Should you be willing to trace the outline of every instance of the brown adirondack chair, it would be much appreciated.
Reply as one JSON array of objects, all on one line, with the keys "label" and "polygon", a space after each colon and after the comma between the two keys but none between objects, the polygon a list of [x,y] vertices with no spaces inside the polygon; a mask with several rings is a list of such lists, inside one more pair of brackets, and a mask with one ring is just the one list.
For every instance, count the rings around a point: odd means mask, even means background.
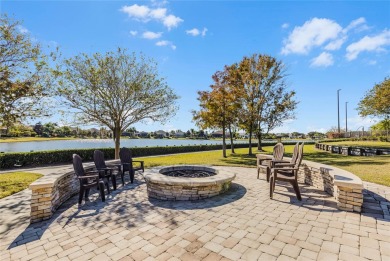
[{"label": "brown adirondack chair", "polygon": [[[119,154],[122,167],[122,173],[124,173],[127,171],[129,172],[131,184],[134,180],[135,171],[142,170],[144,173],[144,161],[137,161],[132,159],[132,154],[130,149],[126,148],[121,148]],[[137,163],[138,166],[134,166],[133,163]]]},{"label": "brown adirondack chair", "polygon": [[[89,189],[94,187],[99,189],[100,195],[103,202],[105,201],[105,197],[104,188],[105,182],[99,177],[99,173],[95,171],[91,171],[85,172],[85,171],[82,164],[82,160],[80,156],[76,154],[73,154],[73,165],[75,173],[76,174],[80,184],[79,197],[78,203],[81,204],[83,196],[85,195],[85,200],[88,200],[88,196],[90,191],[91,190]],[[106,183],[108,193],[110,192],[109,189],[108,183]]]},{"label": "brown adirondack chair", "polygon": [[[95,166],[101,177],[102,178],[107,180],[105,181],[109,182],[110,178],[114,189],[115,191],[117,187],[116,180],[116,176],[118,173],[119,172],[114,172],[114,168],[107,167],[107,166],[104,159],[104,154],[103,152],[99,150],[95,150],[94,153],[94,160]],[[124,181],[122,177],[122,183],[124,186]]]},{"label": "brown adirondack chair", "polygon": [[278,143],[274,146],[273,151],[273,157],[271,158],[265,158],[260,154],[258,154],[256,155],[257,159],[257,179],[259,179],[260,169],[265,169],[266,171],[266,177],[268,182],[269,182],[270,172],[272,165],[272,161],[281,161],[283,158],[284,151],[284,147],[282,143]]},{"label": "brown adirondack chair", "polygon": [[291,157],[290,161],[284,160],[283,159],[279,160],[272,160],[271,165],[271,169],[275,167],[294,167],[299,153],[299,142],[297,142],[295,146],[294,146],[292,158]]},{"label": "brown adirondack chair", "polygon": [[278,166],[274,168],[273,167],[271,171],[270,182],[270,196],[271,200],[273,197],[273,193],[275,189],[276,180],[287,182],[291,183],[293,187],[297,197],[300,201],[302,200],[301,195],[299,189],[298,182],[297,177],[298,179],[298,172],[303,156],[303,151],[304,143],[302,143],[299,149],[296,159],[294,167],[288,167]]}]

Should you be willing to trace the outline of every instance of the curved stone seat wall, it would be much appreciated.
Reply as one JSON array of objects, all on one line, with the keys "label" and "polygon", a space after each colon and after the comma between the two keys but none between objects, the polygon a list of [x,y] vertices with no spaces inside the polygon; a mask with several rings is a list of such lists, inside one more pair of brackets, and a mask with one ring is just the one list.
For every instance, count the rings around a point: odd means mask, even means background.
[{"label": "curved stone seat wall", "polygon": [[[52,173],[47,175],[30,184],[29,188],[32,190],[31,202],[31,217],[30,222],[33,223],[45,220],[50,219],[59,206],[71,197],[79,192],[79,182],[75,174],[72,166],[69,166],[69,168],[65,168],[58,171],[58,173]],[[86,171],[94,169],[94,163],[83,164]],[[107,165],[116,163],[119,161],[115,160],[113,161],[106,161]]]},{"label": "curved stone seat wall", "polygon": [[358,147],[346,146],[332,145],[320,143],[316,143],[315,146],[318,150],[319,149],[326,151],[330,151],[330,152],[339,154],[355,156],[367,156],[386,155],[390,155],[390,149],[384,148],[378,148]]}]

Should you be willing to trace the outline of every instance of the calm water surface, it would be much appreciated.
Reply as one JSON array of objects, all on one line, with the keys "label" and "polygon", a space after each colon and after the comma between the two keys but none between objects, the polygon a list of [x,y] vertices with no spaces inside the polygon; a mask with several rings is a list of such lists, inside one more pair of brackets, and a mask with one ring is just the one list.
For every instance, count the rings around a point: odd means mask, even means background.
[{"label": "calm water surface", "polygon": [[[112,139],[81,139],[77,140],[61,140],[45,141],[23,142],[4,143],[0,143],[0,152],[27,152],[33,150],[33,151],[52,150],[77,149],[102,148],[114,148],[114,143]],[[171,139],[125,139],[121,139],[121,147],[144,147],[165,146],[169,146],[194,145],[217,144],[222,144],[222,140],[193,140]],[[235,143],[247,143],[247,141],[235,141]]]}]

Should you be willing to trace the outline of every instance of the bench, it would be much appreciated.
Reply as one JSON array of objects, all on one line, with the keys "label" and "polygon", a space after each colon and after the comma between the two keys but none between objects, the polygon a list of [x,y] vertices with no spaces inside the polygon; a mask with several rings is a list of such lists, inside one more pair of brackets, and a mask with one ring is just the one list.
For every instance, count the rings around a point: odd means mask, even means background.
[{"label": "bench", "polygon": [[[332,166],[314,162],[305,160],[303,160],[298,173],[298,182],[301,183],[307,184],[322,190],[334,197],[337,202],[338,209],[351,212],[356,212],[360,213],[362,209],[363,199],[363,183],[361,179],[352,173]],[[289,160],[289,157],[284,159]]]}]

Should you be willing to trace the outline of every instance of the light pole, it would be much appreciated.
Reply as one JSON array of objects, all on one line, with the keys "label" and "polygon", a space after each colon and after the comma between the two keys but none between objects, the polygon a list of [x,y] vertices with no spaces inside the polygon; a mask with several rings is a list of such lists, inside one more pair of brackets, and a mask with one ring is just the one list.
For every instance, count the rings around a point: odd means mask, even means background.
[{"label": "light pole", "polygon": [[339,93],[341,89],[338,89],[337,92],[337,103],[338,117],[338,132],[340,135],[340,122],[339,107]]},{"label": "light pole", "polygon": [[348,128],[347,130],[347,106],[348,102],[345,102],[345,118],[346,124],[345,127],[346,125],[345,131],[347,135]]}]

